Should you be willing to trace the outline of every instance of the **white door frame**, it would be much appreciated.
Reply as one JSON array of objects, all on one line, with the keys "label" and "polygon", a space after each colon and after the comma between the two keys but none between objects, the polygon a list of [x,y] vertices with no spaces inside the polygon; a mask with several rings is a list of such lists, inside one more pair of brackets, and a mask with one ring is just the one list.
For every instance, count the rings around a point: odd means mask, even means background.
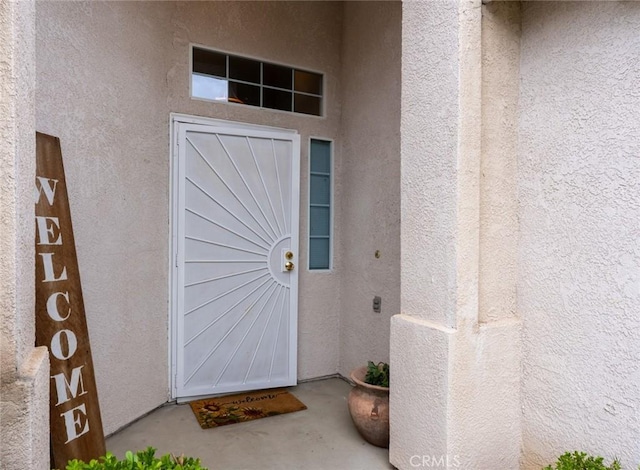
[{"label": "white door frame", "polygon": [[[179,262],[178,257],[178,237],[176,237],[179,205],[178,201],[179,175],[178,166],[179,162],[178,143],[178,123],[201,125],[211,127],[233,127],[241,129],[286,133],[297,136],[299,132],[295,130],[203,117],[170,112],[170,220],[169,299],[169,332],[168,336],[169,346],[168,350],[169,376],[171,399],[177,399],[177,350],[178,342],[176,337],[177,331],[178,285],[177,271]],[[292,160],[292,213],[299,215],[300,191],[300,150],[298,145],[298,156]],[[292,304],[297,319],[298,299],[294,297]],[[298,224],[291,229],[297,233],[295,239],[299,239],[299,219]],[[293,357],[293,364],[297,365],[297,357]],[[297,321],[296,322],[296,339],[297,337]],[[296,246],[297,253],[300,247]]]}]

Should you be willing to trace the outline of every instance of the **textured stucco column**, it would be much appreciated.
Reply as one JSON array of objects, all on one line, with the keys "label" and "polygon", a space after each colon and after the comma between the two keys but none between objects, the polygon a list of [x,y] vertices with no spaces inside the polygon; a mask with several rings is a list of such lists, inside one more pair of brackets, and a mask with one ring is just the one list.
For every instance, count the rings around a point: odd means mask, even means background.
[{"label": "textured stucco column", "polygon": [[[518,4],[482,6],[480,1],[416,1],[403,3],[401,152],[402,164],[402,221],[401,314],[391,319],[391,360],[393,379],[391,390],[391,463],[401,469],[417,468],[518,469],[520,458],[520,322],[515,309],[517,230],[516,204],[507,200],[515,196],[516,127],[507,123],[517,112],[519,13]],[[503,263],[494,262],[498,255]]]},{"label": "textured stucco column", "polygon": [[35,64],[35,5],[33,1],[0,1],[0,165],[2,182],[0,190],[0,328],[0,466],[3,470],[24,469],[44,470],[49,468],[48,373],[48,356],[46,348],[35,348],[34,293],[34,210],[33,189],[35,174],[35,119],[34,114]]}]

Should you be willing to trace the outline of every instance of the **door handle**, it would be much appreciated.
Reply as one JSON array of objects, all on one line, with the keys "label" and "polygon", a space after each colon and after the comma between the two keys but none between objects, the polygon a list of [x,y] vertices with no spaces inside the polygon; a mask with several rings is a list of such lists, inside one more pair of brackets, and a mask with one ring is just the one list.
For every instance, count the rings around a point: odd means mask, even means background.
[{"label": "door handle", "polygon": [[287,261],[284,266],[287,271],[292,271],[294,268],[294,263],[290,261]]}]

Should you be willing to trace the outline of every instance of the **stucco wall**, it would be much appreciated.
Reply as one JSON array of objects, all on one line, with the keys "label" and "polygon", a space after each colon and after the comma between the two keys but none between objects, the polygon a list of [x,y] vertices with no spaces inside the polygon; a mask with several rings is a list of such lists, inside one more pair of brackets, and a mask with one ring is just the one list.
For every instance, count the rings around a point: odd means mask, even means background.
[{"label": "stucco wall", "polygon": [[[389,362],[389,346],[390,316],[400,312],[400,106],[401,2],[346,2],[344,21],[342,86],[343,104],[340,141],[342,165],[339,177],[342,189],[341,200],[336,199],[339,212],[342,243],[338,247],[336,263],[341,275],[340,373],[347,376],[353,368],[365,364],[367,360]],[[374,313],[372,306],[374,296],[382,297],[381,313]],[[379,249],[379,258],[374,257]]]},{"label": "stucco wall", "polygon": [[[342,4],[331,2],[41,2],[37,4],[37,130],[61,137],[80,268],[104,424],[107,435],[168,399],[169,223],[169,112],[176,112],[297,129],[302,141],[301,260],[306,260],[307,150],[309,136],[336,138],[338,134],[341,21]],[[319,118],[192,100],[189,96],[189,42],[326,73],[326,117]],[[311,273],[300,268],[299,379],[336,373],[339,352],[337,276]],[[335,186],[335,198],[340,199],[340,183]]]},{"label": "stucco wall", "polygon": [[[451,177],[456,170],[458,98],[458,70],[455,59],[458,53],[458,11],[455,1],[439,2],[403,2],[402,61],[401,170],[402,175],[401,192],[402,222],[403,228],[401,232],[402,270],[413,274],[402,278],[401,299],[402,313],[421,317],[441,325],[455,326],[455,298],[456,282],[454,237],[455,219],[456,179]],[[418,149],[430,149],[423,152]]]},{"label": "stucco wall", "polygon": [[10,470],[24,468],[39,470],[49,469],[48,412],[49,368],[47,348],[35,348],[34,290],[34,216],[33,186],[35,174],[35,5],[33,1],[0,2],[0,170],[3,183],[0,187],[0,447],[0,468]]},{"label": "stucco wall", "polygon": [[0,265],[0,329],[2,336],[0,355],[3,366],[1,374],[2,381],[14,380],[21,363],[31,352],[35,342],[34,299],[35,279],[34,270],[35,248],[33,241],[35,215],[32,195],[35,172],[35,137],[34,133],[35,115],[34,95],[35,85],[35,64],[32,56],[35,48],[35,4],[27,1],[23,3],[17,2],[6,2],[1,5],[0,16],[0,167],[4,183],[0,187],[0,251],[2,258]]},{"label": "stucco wall", "polygon": [[49,355],[46,347],[31,348],[30,354],[23,359],[17,372],[17,379],[11,383],[3,382],[0,387],[0,468],[8,470],[20,470],[26,468],[37,470],[50,470],[49,452],[50,446],[49,419]]},{"label": "stucco wall", "polygon": [[168,289],[168,119],[165,51],[171,46],[170,19],[173,13],[172,4],[38,2],[37,10],[37,129],[60,138],[95,371],[104,428],[106,435],[168,399],[167,341]]},{"label": "stucco wall", "polygon": [[490,322],[517,317],[516,304],[518,224],[517,181],[519,78],[521,22],[521,2],[505,1],[500,2],[494,1],[483,6],[482,29],[482,124],[480,178],[480,204],[479,213],[480,223],[479,296],[479,322]]},{"label": "stucco wall", "polygon": [[640,461],[638,405],[640,398],[640,316],[640,121],[639,66],[640,36],[640,4],[633,2],[530,2],[523,7],[520,114],[519,213],[521,224],[519,259],[518,308],[524,320],[523,409],[524,469],[538,469],[566,450],[579,449],[621,459],[624,468],[635,468]]}]

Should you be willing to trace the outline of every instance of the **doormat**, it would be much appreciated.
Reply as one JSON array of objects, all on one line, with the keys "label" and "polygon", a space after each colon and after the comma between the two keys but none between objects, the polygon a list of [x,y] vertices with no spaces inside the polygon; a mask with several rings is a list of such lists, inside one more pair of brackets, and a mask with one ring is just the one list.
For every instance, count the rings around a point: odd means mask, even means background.
[{"label": "doormat", "polygon": [[197,400],[189,403],[201,427],[205,429],[263,418],[307,409],[306,405],[284,389],[274,389],[254,392],[242,393],[220,397]]}]

